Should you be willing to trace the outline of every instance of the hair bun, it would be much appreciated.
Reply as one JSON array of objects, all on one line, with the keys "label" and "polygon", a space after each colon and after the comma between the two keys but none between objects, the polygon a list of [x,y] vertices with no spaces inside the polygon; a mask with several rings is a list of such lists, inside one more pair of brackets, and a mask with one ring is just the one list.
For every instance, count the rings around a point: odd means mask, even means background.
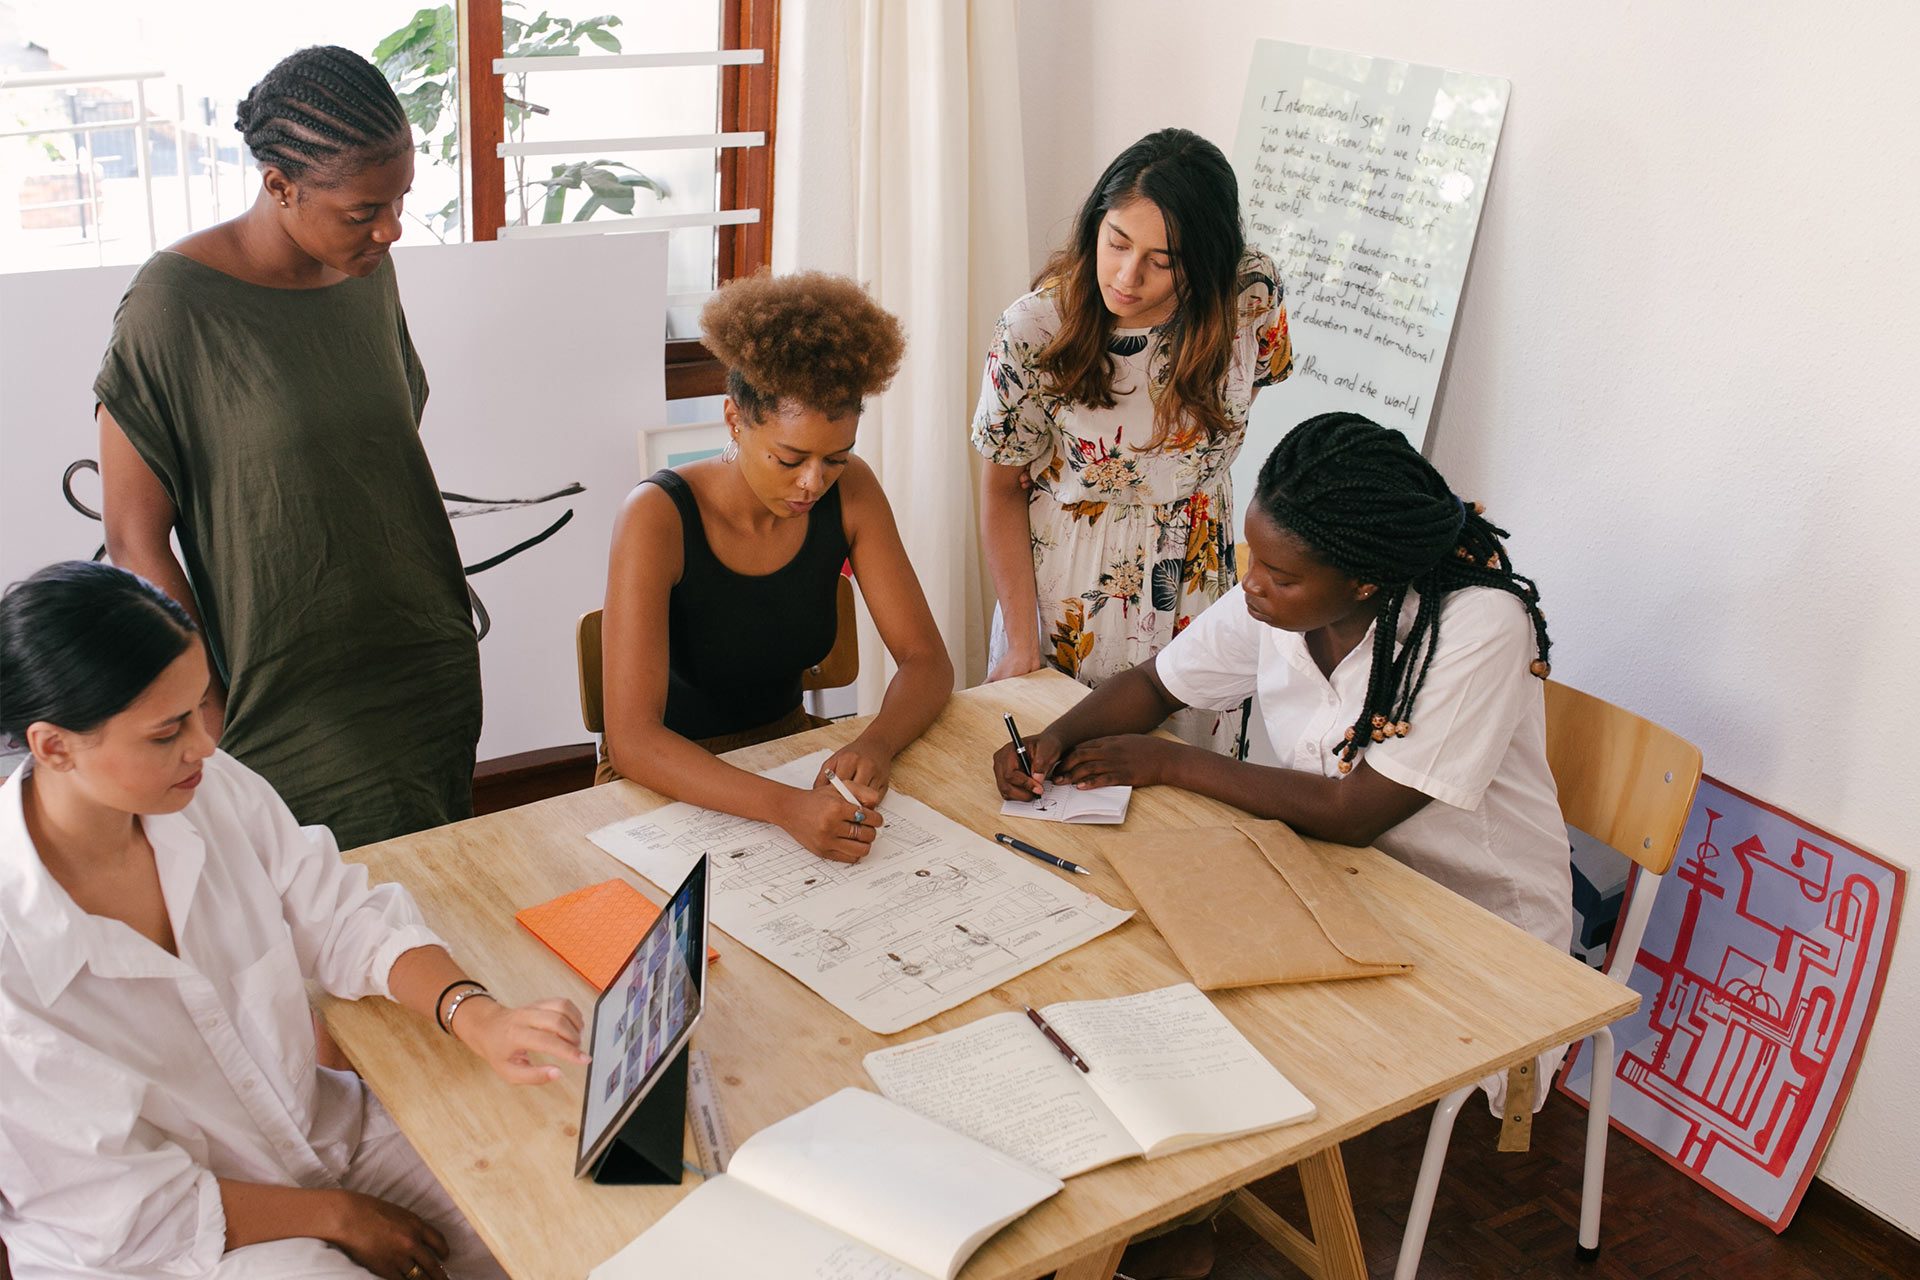
[{"label": "hair bun", "polygon": [[244,136],[250,128],[255,108],[253,95],[249,95],[238,102],[236,109],[236,115],[234,124],[236,131]]}]

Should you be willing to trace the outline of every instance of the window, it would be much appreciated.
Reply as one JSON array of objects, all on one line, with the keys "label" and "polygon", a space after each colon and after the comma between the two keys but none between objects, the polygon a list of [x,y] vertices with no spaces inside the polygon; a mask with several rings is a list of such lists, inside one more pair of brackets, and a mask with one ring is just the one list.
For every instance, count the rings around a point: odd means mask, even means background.
[{"label": "window", "polygon": [[341,43],[375,59],[396,84],[424,148],[407,208],[410,237],[449,240],[597,232],[644,225],[669,232],[668,396],[717,395],[725,373],[697,341],[697,308],[714,288],[769,262],[779,0],[582,0],[573,18],[508,0],[469,0],[428,8],[413,0],[331,0],[327,6],[260,5],[251,0],[29,0],[0,7],[0,253],[0,271],[136,262],[185,234],[241,212],[258,191],[254,167],[232,127],[235,104],[278,57],[310,43]]},{"label": "window", "polygon": [[716,287],[769,261],[778,0],[741,0],[614,6],[603,21],[583,22],[530,13],[510,0],[476,0],[465,13],[461,64],[470,70],[462,117],[467,168],[468,226],[475,239],[584,233],[643,223],[669,234],[668,398],[720,394],[725,372],[697,341],[697,308]]}]

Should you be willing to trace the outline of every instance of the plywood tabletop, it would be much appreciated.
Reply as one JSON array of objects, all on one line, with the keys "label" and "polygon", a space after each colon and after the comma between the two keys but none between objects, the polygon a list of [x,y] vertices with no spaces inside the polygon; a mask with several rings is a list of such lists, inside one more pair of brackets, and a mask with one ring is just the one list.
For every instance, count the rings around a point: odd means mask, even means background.
[{"label": "plywood tabletop", "polygon": [[[1619,1018],[1638,1005],[1635,994],[1375,851],[1308,842],[1344,871],[1382,923],[1416,951],[1411,975],[1212,993],[1216,1004],[1319,1108],[1312,1122],[1148,1161],[1130,1160],[1069,1179],[1065,1190],[990,1240],[962,1271],[962,1280],[1023,1280],[1046,1273],[1504,1067]],[[660,1217],[694,1187],[603,1187],[572,1178],[584,1069],[569,1067],[561,1081],[539,1088],[512,1087],[434,1026],[382,1000],[321,1002],[332,1033],[509,1272],[520,1280],[577,1280]],[[722,1105],[737,1140],[848,1085],[872,1088],[859,1062],[869,1050],[951,1028],[1007,1008],[1127,994],[1189,980],[1148,918],[1141,913],[1115,930],[917,1027],[890,1037],[870,1032],[717,929],[707,1011],[693,1042],[711,1054]],[[513,919],[516,910],[618,875],[658,902],[662,892],[587,841],[589,831],[663,804],[664,798],[625,781],[352,851],[376,879],[403,882],[470,972],[510,1004],[562,994],[589,1010],[594,990]],[[1170,787],[1137,789],[1122,828],[1049,824],[1002,817],[986,761],[1006,737],[1000,714],[1010,710],[1029,733],[1042,728],[1085,691],[1063,675],[1042,672],[958,694],[938,722],[896,761],[892,784],[983,835],[1008,829],[1094,872],[1071,880],[1125,910],[1138,905],[1099,852],[1104,832],[1193,829],[1229,823],[1241,811]],[[730,755],[745,768],[762,769],[852,738],[862,722],[850,721]],[[1196,849],[1195,893],[1205,893],[1204,849]]]}]

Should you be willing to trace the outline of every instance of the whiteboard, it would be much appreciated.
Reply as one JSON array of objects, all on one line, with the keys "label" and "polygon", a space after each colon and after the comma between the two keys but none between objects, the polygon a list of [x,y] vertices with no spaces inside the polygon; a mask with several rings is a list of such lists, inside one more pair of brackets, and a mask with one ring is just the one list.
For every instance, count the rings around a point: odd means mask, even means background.
[{"label": "whiteboard", "polygon": [[1260,465],[1288,429],[1314,414],[1348,409],[1400,430],[1422,447],[1455,321],[1511,86],[1500,78],[1265,39],[1255,45],[1232,156],[1248,241],[1273,257],[1284,284],[1296,366],[1290,379],[1259,394],[1232,478],[1243,505],[1251,495]]},{"label": "whiteboard", "polygon": [[[485,722],[478,753],[481,759],[588,739],[579,716],[573,633],[578,615],[602,604],[612,518],[641,475],[640,435],[664,423],[665,234],[641,233],[396,249],[395,263],[410,329],[433,388],[420,429],[441,490],[480,502],[448,500],[463,563],[475,567],[567,521],[537,544],[469,577],[491,621],[481,645]],[[93,557],[101,543],[101,525],[69,504],[61,483],[71,463],[98,458],[91,386],[111,331],[113,311],[137,267],[118,266],[0,276],[0,582],[14,582],[53,560]],[[76,499],[98,511],[98,477],[83,469],[71,481]]]}]

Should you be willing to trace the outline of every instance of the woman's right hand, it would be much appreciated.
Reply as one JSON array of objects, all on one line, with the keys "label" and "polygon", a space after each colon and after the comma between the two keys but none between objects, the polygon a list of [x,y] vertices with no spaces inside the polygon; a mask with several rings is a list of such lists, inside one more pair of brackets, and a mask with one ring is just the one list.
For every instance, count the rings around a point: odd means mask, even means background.
[{"label": "woman's right hand", "polygon": [[[878,827],[885,822],[875,809],[858,807],[849,803],[831,788],[804,789],[792,788],[785,801],[778,825],[809,851],[830,860],[847,863],[857,862],[869,852]],[[853,821],[857,812],[862,821]]]},{"label": "woman's right hand", "polygon": [[1066,745],[1049,730],[1024,740],[1033,769],[1031,773],[1024,772],[1011,742],[1000,747],[993,756],[992,767],[996,784],[1004,799],[1025,801],[1037,798],[1042,794],[1044,781],[1053,771],[1067,750]]},{"label": "woman's right hand", "polygon": [[412,1212],[396,1204],[356,1192],[340,1190],[336,1222],[326,1238],[341,1249],[358,1265],[384,1280],[443,1280],[448,1276],[441,1261],[450,1253],[447,1241],[437,1229]]},{"label": "woman's right hand", "polygon": [[1023,675],[1039,669],[1043,664],[1037,651],[1023,654],[1009,649],[989,671],[984,682],[990,683]]}]

